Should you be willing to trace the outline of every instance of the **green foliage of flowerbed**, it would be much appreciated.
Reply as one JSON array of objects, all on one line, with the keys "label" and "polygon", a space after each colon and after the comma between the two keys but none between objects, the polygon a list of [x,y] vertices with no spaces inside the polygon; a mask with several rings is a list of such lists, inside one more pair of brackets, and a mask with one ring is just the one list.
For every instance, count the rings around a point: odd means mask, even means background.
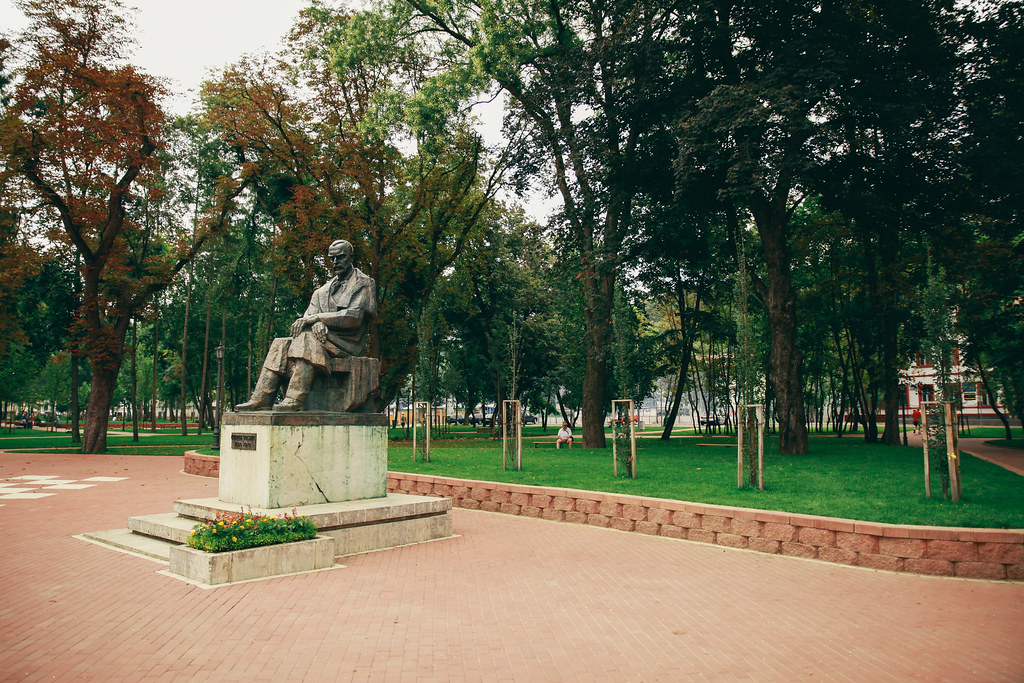
[{"label": "green foliage of flowerbed", "polygon": [[215,520],[198,524],[193,529],[186,544],[190,547],[209,552],[222,552],[313,539],[317,533],[317,527],[309,518],[297,514],[293,508],[291,515],[287,514],[276,517],[257,515],[250,513],[219,514]]},{"label": "green foliage of flowerbed", "polygon": [[734,439],[697,437],[662,442],[656,439],[637,439],[637,480],[612,477],[612,450],[539,448],[524,443],[522,471],[502,470],[500,442],[471,442],[432,447],[431,462],[412,462],[410,446],[392,443],[389,453],[389,470],[450,477],[581,489],[889,523],[992,528],[1024,528],[1024,478],[998,466],[965,454],[962,459],[962,501],[958,506],[943,500],[938,478],[933,476],[931,500],[924,497],[923,461],[921,448],[867,444],[857,437],[812,439],[812,454],[800,456],[779,456],[777,439],[765,440],[765,491],[737,489],[736,448]]}]

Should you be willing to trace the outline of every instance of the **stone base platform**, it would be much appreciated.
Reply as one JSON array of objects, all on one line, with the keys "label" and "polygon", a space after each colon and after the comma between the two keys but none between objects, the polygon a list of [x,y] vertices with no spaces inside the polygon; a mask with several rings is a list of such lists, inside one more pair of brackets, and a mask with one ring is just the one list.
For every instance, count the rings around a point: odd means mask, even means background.
[{"label": "stone base platform", "polygon": [[174,509],[178,516],[201,521],[214,520],[218,514],[244,512],[267,515],[292,514],[292,510],[311,519],[321,534],[335,538],[335,555],[342,556],[452,536],[450,512],[451,499],[402,494],[390,494],[379,498],[272,509],[242,506],[213,498],[175,501]]},{"label": "stone base platform", "polygon": [[[172,549],[182,549],[193,526],[198,522],[216,519],[217,515],[244,512],[274,516],[284,514],[301,514],[311,519],[318,528],[320,537],[329,537],[334,544],[333,558],[449,537],[453,536],[450,512],[452,504],[450,499],[396,493],[379,498],[272,509],[243,506],[224,502],[214,498],[174,501],[174,513],[139,516],[128,519],[128,528],[82,534],[83,539],[123,551],[144,556],[173,565]],[[276,561],[266,566],[286,566]],[[281,548],[296,544],[282,544]]]}]

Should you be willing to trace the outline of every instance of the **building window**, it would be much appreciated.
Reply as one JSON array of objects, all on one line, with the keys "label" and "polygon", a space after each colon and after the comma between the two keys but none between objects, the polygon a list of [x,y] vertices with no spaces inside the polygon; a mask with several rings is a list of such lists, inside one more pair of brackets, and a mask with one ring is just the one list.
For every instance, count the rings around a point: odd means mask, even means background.
[{"label": "building window", "polygon": [[919,398],[919,402],[934,401],[935,397],[934,386],[930,384],[919,385],[919,390],[918,394]]},{"label": "building window", "polygon": [[933,364],[931,358],[926,354],[918,354],[915,359],[915,362],[918,367],[932,367]]}]

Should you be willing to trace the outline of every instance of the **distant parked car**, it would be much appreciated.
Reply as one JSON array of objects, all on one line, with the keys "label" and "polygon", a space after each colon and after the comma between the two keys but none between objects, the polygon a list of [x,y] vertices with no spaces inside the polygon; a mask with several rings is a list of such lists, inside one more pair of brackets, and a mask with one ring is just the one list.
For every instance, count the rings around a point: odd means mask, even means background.
[{"label": "distant parked car", "polygon": [[538,419],[535,415],[527,414],[522,415],[522,424],[537,424]]},{"label": "distant parked car", "polygon": [[704,426],[718,426],[722,424],[716,414],[710,414],[700,418],[700,424]]}]

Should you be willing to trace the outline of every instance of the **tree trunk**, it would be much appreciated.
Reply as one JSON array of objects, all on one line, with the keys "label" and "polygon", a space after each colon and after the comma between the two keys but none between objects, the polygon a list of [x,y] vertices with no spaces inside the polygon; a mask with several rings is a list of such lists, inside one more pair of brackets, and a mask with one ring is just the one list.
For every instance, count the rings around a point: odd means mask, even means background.
[{"label": "tree trunk", "polygon": [[[896,345],[896,326],[894,323],[891,337],[888,329],[884,330],[885,338],[883,342],[883,357],[884,389],[883,400],[885,416],[885,424],[881,442],[887,445],[900,445],[899,422],[900,388],[898,370],[898,359]],[[889,318],[894,320],[895,316],[890,314],[886,321],[886,328],[889,328]]]},{"label": "tree trunk", "polygon": [[107,430],[110,409],[119,369],[119,365],[115,367],[105,367],[100,363],[93,363],[90,397],[86,413],[82,447],[81,452],[91,454],[102,453],[106,452]]},{"label": "tree trunk", "polygon": [[133,434],[133,441],[138,443],[139,439],[138,395],[137,358],[137,323],[133,318],[132,323],[132,346],[131,369],[131,403]]},{"label": "tree trunk", "polygon": [[783,455],[805,454],[810,452],[802,398],[802,352],[796,342],[797,323],[796,318],[796,297],[792,286],[785,220],[778,218],[771,221],[757,222],[765,257],[768,286],[766,305],[770,336],[770,380],[772,384],[779,425],[780,450]]},{"label": "tree trunk", "polygon": [[77,346],[73,342],[72,346],[71,369],[71,419],[72,443],[81,443],[79,390],[80,388],[80,371],[79,358],[77,354]]},{"label": "tree trunk", "polygon": [[685,374],[688,370],[688,362],[686,367],[681,365],[678,377],[676,388],[673,394],[670,407],[666,415],[663,432],[660,438],[662,440],[669,440],[671,436],[681,403],[684,391]]},{"label": "tree trunk", "polygon": [[152,388],[151,400],[152,402],[151,429],[152,433],[157,431],[157,386],[158,364],[158,343],[159,321],[159,300],[157,300],[157,312],[154,324],[153,368],[152,377]]},{"label": "tree trunk", "polygon": [[607,386],[610,374],[608,358],[609,353],[613,299],[614,273],[606,269],[596,273],[594,266],[585,269],[585,291],[587,302],[585,313],[587,336],[587,349],[583,391],[582,410],[583,422],[582,426],[583,446],[587,448],[604,448],[606,444],[604,422]]},{"label": "tree trunk", "polygon": [[1002,423],[1005,431],[1005,439],[1009,441],[1012,437],[1011,427],[1008,419],[998,408],[996,400],[996,394],[991,390],[983,362],[979,359],[977,365],[978,365],[979,375],[986,393],[989,397],[990,402],[994,412]]},{"label": "tree trunk", "polygon": [[181,383],[181,433],[184,437],[188,434],[187,425],[187,413],[186,409],[187,401],[186,385],[187,375],[187,349],[189,329],[189,324],[191,297],[191,290],[192,264],[190,263],[189,268],[190,272],[186,285],[186,295],[183,328],[181,354],[180,379]]},{"label": "tree trunk", "polygon": [[684,392],[685,381],[688,375],[692,358],[693,342],[697,328],[696,319],[701,303],[701,296],[699,292],[695,295],[694,304],[688,316],[684,315],[686,307],[686,293],[683,286],[683,282],[677,270],[676,275],[676,300],[679,310],[680,333],[682,341],[682,358],[680,362],[677,385],[673,395],[670,408],[666,413],[663,432],[660,438],[666,440],[670,439],[681,403]]},{"label": "tree trunk", "polygon": [[211,302],[212,298],[208,289],[206,300],[205,325],[203,348],[203,358],[201,374],[201,379],[199,403],[199,414],[197,426],[197,435],[201,435],[205,426],[205,421],[208,412],[212,417],[211,402],[208,392],[209,351],[211,316]]}]

